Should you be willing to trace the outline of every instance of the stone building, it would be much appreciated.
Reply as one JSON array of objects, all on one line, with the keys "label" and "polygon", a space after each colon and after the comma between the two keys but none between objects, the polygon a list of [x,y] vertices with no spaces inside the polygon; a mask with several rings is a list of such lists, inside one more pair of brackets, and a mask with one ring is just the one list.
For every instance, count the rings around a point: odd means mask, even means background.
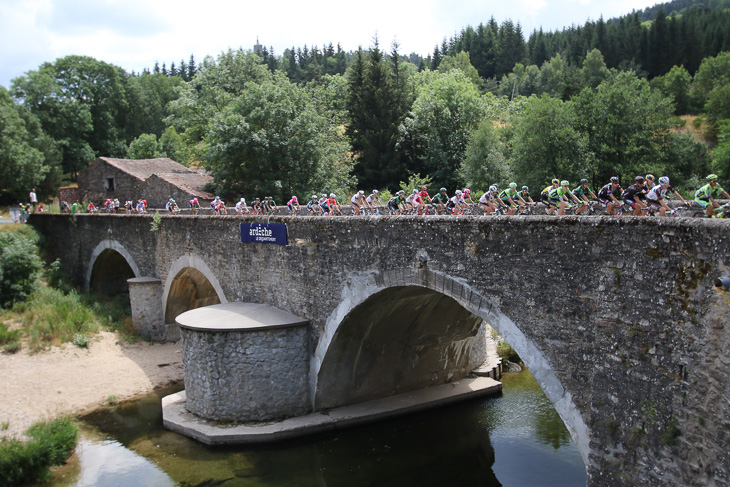
[{"label": "stone building", "polygon": [[213,180],[205,170],[190,169],[168,158],[144,159],[120,159],[105,157],[100,157],[79,173],[78,178],[79,195],[82,199],[100,203],[109,198],[117,198],[122,204],[127,200],[136,201],[141,198],[146,199],[150,208],[162,208],[170,197],[175,198],[181,207],[187,206],[187,200],[197,197],[203,206],[215,196],[204,190],[205,185]]}]

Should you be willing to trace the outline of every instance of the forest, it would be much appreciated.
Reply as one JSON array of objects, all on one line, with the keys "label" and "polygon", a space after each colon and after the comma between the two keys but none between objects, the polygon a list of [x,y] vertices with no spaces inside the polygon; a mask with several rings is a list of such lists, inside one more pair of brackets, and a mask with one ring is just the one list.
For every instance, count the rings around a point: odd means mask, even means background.
[{"label": "forest", "polygon": [[229,50],[215,56],[154,66],[137,74],[87,56],[69,56],[49,61],[13,80],[9,89],[0,86],[0,201],[17,202],[34,186],[42,198],[52,198],[60,185],[74,181],[77,173],[99,156],[139,158],[169,157],[186,165],[206,168],[214,178],[213,192],[236,197],[307,195],[324,192],[347,193],[356,189],[394,191],[407,181],[425,182],[435,187],[485,189],[491,184],[515,181],[537,192],[553,178],[575,181],[587,177],[596,188],[615,175],[626,181],[640,174],[668,175],[673,184],[688,191],[699,186],[709,172],[717,172],[723,185],[730,183],[730,0],[677,0],[614,19],[592,21],[553,32],[533,31],[526,39],[518,22],[489,20],[438,43],[429,57],[402,54],[397,43],[383,48],[376,36],[368,47],[345,53],[340,46],[290,48],[278,55],[270,48]]}]

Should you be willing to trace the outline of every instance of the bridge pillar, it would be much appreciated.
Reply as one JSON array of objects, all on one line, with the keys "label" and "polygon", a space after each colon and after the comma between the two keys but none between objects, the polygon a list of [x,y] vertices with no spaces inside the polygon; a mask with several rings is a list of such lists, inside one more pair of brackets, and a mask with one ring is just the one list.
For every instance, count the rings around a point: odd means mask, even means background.
[{"label": "bridge pillar", "polygon": [[147,337],[154,341],[170,341],[177,340],[177,336],[168,333],[164,322],[162,302],[163,288],[161,280],[153,277],[139,277],[127,279],[134,329],[142,336]]}]

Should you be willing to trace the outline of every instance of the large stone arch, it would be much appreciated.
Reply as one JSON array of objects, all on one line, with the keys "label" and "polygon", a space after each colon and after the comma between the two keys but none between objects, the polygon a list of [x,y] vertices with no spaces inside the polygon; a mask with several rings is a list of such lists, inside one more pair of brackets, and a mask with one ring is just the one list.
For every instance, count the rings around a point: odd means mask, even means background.
[{"label": "large stone arch", "polygon": [[95,248],[90,258],[84,284],[86,291],[95,291],[108,294],[113,294],[127,290],[127,279],[134,277],[141,277],[138,267],[130,253],[117,240],[102,240]]},{"label": "large stone arch", "polygon": [[[338,353],[333,347],[341,325],[347,326],[349,314],[358,307],[370,313],[382,307],[386,301],[383,297],[387,297],[390,292],[400,294],[397,298],[421,298],[422,303],[432,300],[445,302],[444,298],[450,299],[469,313],[487,322],[517,351],[565,423],[585,462],[588,466],[590,432],[569,391],[564,388],[545,355],[535,343],[525,335],[513,321],[499,310],[488,297],[459,279],[425,268],[421,269],[397,269],[381,273],[375,272],[352,275],[343,289],[339,306],[330,314],[317,344],[310,368],[310,383],[315,410],[323,401],[318,397],[321,388],[328,379],[321,377],[319,373],[328,371],[326,363],[329,354]],[[426,292],[417,292],[418,287],[425,288]]]},{"label": "large stone arch", "polygon": [[198,256],[191,254],[185,254],[176,260],[170,267],[165,283],[162,304],[164,308],[164,323],[174,323],[174,318],[182,312],[200,307],[228,302],[217,278],[208,265]]}]

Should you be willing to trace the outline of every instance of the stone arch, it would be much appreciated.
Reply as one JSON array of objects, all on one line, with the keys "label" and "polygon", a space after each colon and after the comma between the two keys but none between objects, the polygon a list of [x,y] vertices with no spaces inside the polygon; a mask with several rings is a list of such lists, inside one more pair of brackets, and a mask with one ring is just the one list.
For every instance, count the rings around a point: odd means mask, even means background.
[{"label": "stone arch", "polygon": [[127,279],[140,276],[139,270],[131,254],[118,242],[114,240],[103,240],[96,247],[92,253],[88,266],[86,278],[84,285],[86,290],[106,294],[116,294],[120,292],[128,292]]},{"label": "stone arch", "polygon": [[[349,276],[348,283],[343,289],[340,304],[329,316],[314,353],[310,370],[310,383],[315,410],[323,402],[320,397],[320,390],[327,386],[328,379],[321,376],[334,368],[327,366],[328,355],[337,353],[334,346],[340,346],[338,332],[341,326],[347,326],[349,313],[359,307],[369,313],[384,307],[384,297],[390,292],[399,294],[396,298],[414,299],[424,305],[430,300],[439,301],[447,306],[454,317],[462,316],[452,306],[457,303],[466,312],[487,322],[516,350],[563,420],[578,448],[587,466],[588,460],[590,432],[580,412],[573,401],[571,393],[563,387],[556,373],[539,347],[523,333],[515,323],[498,309],[487,296],[460,280],[436,271],[425,269],[398,269],[379,273],[375,272]],[[453,303],[446,302],[445,298],[451,299]],[[426,288],[419,292],[416,288]],[[461,332],[469,328],[463,327]]]},{"label": "stone arch", "polygon": [[165,310],[164,323],[174,323],[174,319],[180,314],[188,310],[206,306],[228,302],[216,277],[207,264],[198,256],[191,254],[186,254],[177,259],[171,266],[165,284],[162,302]]}]

